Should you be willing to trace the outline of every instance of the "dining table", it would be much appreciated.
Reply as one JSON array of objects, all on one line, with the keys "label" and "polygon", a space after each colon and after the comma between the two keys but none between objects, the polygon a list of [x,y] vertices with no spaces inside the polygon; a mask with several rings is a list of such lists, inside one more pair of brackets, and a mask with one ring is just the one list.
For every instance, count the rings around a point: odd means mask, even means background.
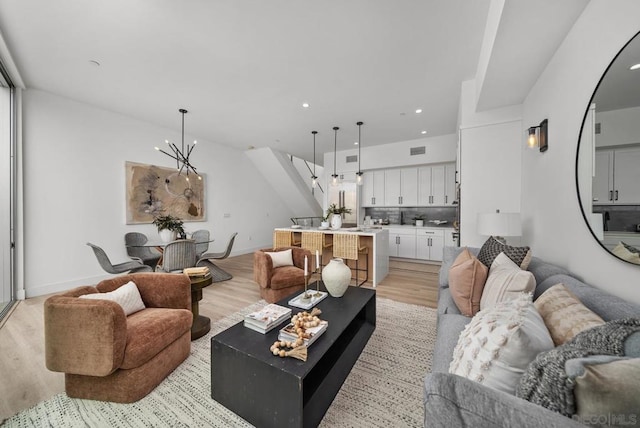
[{"label": "dining table", "polygon": [[[158,266],[162,265],[163,260],[162,255],[166,246],[172,242],[176,241],[171,241],[167,242],[159,240],[148,240],[146,243],[142,244],[126,245],[126,247],[135,248],[144,247],[155,248],[161,255],[160,259],[158,260],[157,265]],[[214,242],[215,239],[203,240],[197,240],[197,241],[190,239],[186,239],[189,240],[194,241],[195,244],[201,244]]]}]

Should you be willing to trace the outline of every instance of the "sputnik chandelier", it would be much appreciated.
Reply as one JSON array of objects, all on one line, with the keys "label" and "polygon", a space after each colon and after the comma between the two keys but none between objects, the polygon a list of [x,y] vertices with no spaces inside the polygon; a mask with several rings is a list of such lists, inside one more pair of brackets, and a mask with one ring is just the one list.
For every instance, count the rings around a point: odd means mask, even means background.
[{"label": "sputnik chandelier", "polygon": [[181,150],[173,143],[167,140],[165,142],[173,153],[169,153],[157,147],[154,149],[176,160],[176,166],[179,176],[184,170],[186,173],[186,180],[189,181],[189,173],[190,169],[200,181],[202,178],[198,173],[195,167],[190,163],[190,156],[197,143],[196,139],[193,141],[193,145],[187,144],[185,151],[184,130],[184,115],[189,112],[185,109],[182,108],[178,110],[182,115],[182,135]]}]

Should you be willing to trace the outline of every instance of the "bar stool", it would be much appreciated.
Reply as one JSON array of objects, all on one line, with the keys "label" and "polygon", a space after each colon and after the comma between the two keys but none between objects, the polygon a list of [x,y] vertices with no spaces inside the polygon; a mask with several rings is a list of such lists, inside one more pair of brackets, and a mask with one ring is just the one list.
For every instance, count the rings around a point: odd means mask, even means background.
[{"label": "bar stool", "polygon": [[[348,260],[355,260],[355,273],[356,286],[360,286],[368,280],[368,270],[369,266],[368,261],[368,247],[361,247],[359,241],[359,235],[355,234],[341,233],[337,233],[333,235],[333,258],[343,258],[348,267]],[[359,256],[363,254],[366,255],[366,269],[359,269]],[[358,283],[358,271],[365,271],[365,278],[362,282]]]},{"label": "bar stool", "polygon": [[324,249],[332,246],[334,244],[328,243],[330,244],[325,243],[325,235],[323,232],[313,231],[303,231],[301,235],[301,248],[305,249],[310,251],[312,255],[312,260],[314,256],[315,258],[316,250],[319,254],[320,258],[320,266],[321,268],[325,266],[322,261]]},{"label": "bar stool", "polygon": [[273,239],[273,249],[285,247],[296,246],[300,246],[300,242],[294,242],[293,237],[293,232],[289,231],[274,230]]}]

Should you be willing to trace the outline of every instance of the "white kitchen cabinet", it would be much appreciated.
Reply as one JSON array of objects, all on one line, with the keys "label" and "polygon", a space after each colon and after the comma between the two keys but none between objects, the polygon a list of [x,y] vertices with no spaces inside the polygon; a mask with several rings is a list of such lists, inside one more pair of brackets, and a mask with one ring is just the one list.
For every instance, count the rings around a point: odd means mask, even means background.
[{"label": "white kitchen cabinet", "polygon": [[455,163],[445,164],[445,197],[444,204],[448,206],[454,205],[454,202],[457,203],[456,192],[456,185],[455,181],[456,171],[456,167]]},{"label": "white kitchen cabinet", "polygon": [[441,229],[417,229],[416,244],[416,258],[419,259],[434,261],[442,261],[443,257],[443,251],[445,244],[445,231]]},{"label": "white kitchen cabinet", "polygon": [[418,170],[418,206],[443,206],[452,205],[455,199],[455,163],[420,167]]},{"label": "white kitchen cabinet", "polygon": [[364,207],[384,206],[385,176],[385,170],[378,170],[376,171],[368,171],[364,173],[363,178],[361,205]]},{"label": "white kitchen cabinet", "polygon": [[595,152],[595,174],[593,178],[592,190],[593,194],[593,204],[610,204],[613,200],[613,150],[604,150]]},{"label": "white kitchen cabinet", "polygon": [[390,169],[385,171],[385,187],[384,196],[385,206],[416,206],[418,203],[418,173],[417,168],[403,168],[399,169]]},{"label": "white kitchen cabinet", "polygon": [[389,256],[416,259],[416,230],[408,228],[389,228]]},{"label": "white kitchen cabinet", "polygon": [[594,204],[640,204],[640,186],[637,185],[640,181],[640,170],[637,166],[640,162],[640,148],[634,147],[635,148],[613,149],[597,150],[595,156],[595,174],[592,188]]}]

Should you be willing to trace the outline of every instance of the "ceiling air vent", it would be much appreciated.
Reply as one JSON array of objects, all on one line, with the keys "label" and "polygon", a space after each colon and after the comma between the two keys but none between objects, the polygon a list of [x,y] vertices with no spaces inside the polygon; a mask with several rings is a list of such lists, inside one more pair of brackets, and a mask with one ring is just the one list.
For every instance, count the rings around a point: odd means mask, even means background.
[{"label": "ceiling air vent", "polygon": [[351,156],[346,156],[346,163],[354,163],[358,161],[358,156],[356,155],[349,155]]},{"label": "ceiling air vent", "polygon": [[597,122],[599,123],[595,123],[595,134],[600,134],[601,132],[601,123]]},{"label": "ceiling air vent", "polygon": [[425,146],[420,146],[422,147],[414,147],[410,148],[410,154],[411,156],[418,155],[422,155],[426,153],[426,149]]}]

